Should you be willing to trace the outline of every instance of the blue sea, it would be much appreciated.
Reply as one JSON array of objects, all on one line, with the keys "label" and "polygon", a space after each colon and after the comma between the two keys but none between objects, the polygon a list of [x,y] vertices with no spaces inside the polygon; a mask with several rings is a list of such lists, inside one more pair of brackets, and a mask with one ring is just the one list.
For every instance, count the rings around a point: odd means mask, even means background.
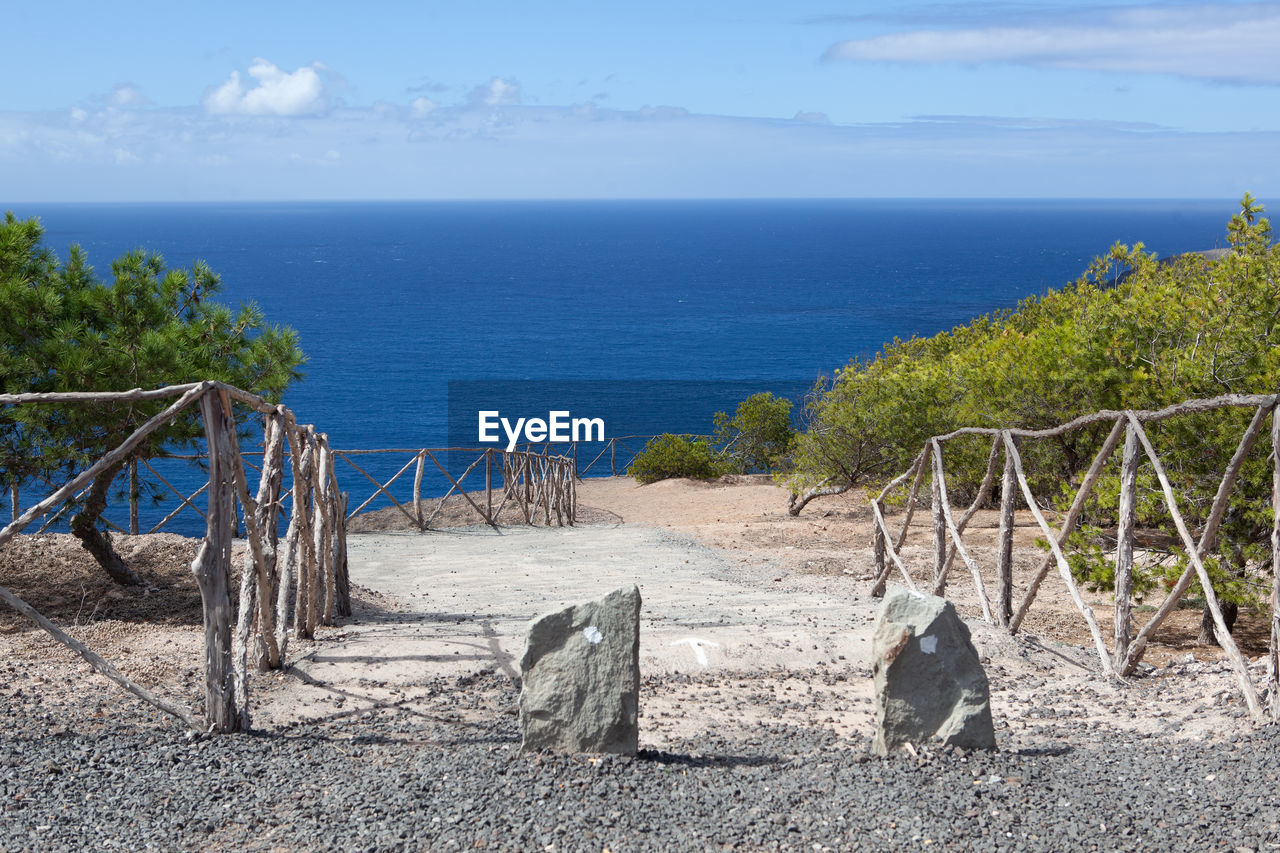
[{"label": "blue sea", "polygon": [[[725,384],[725,388],[800,388],[895,337],[928,335],[1067,283],[1115,242],[1143,242],[1160,256],[1222,245],[1234,201],[763,200],[759,201],[663,201],[125,204],[27,204],[13,207],[18,217],[39,216],[47,229],[46,242],[64,256],[69,245],[79,243],[102,275],[109,275],[111,259],[134,247],[156,250],[174,267],[205,259],[222,278],[224,302],[257,301],[271,322],[296,328],[309,359],[305,377],[285,398],[303,422],[315,423],[338,448],[437,447],[449,445],[449,383],[587,380],[616,386],[623,397],[647,381]],[[710,431],[708,413],[650,404],[625,432]],[[445,481],[427,483],[438,494]]]}]

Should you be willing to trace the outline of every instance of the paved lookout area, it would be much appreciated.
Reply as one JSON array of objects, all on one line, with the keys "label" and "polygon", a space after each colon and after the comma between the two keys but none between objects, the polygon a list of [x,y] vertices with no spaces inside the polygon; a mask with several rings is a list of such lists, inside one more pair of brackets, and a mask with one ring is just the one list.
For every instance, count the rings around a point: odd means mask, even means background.
[{"label": "paved lookout area", "polygon": [[[487,669],[516,678],[527,625],[535,616],[633,584],[641,589],[641,667],[643,675],[751,672],[774,669],[847,668],[869,666],[870,630],[878,602],[864,597],[845,599],[804,588],[803,579],[772,574],[768,567],[730,561],[725,555],[672,532],[644,526],[586,526],[571,528],[467,528],[442,532],[351,535],[348,561],[352,582],[384,594],[384,611],[361,615],[296,663],[295,671],[320,694],[346,693],[359,698],[394,698],[407,687],[432,677],[454,677]],[[303,696],[301,715],[310,716],[309,702]],[[267,708],[268,717],[278,717],[284,708]]]}]

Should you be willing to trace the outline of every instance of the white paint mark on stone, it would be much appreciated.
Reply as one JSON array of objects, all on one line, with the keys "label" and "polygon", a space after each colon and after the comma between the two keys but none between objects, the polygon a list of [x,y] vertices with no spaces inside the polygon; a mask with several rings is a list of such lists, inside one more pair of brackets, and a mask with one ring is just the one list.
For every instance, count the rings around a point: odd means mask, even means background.
[{"label": "white paint mark on stone", "polygon": [[596,626],[591,626],[583,629],[583,633],[588,642],[592,644],[598,644],[602,641],[603,636]]},{"label": "white paint mark on stone", "polygon": [[717,643],[692,637],[672,642],[670,645],[674,646],[681,645],[688,645],[692,650],[698,664],[702,666],[707,666],[709,662],[703,646],[719,647]]},{"label": "white paint mark on stone", "polygon": [[920,646],[922,651],[927,654],[936,654],[938,640],[937,636],[927,635],[920,638]]}]

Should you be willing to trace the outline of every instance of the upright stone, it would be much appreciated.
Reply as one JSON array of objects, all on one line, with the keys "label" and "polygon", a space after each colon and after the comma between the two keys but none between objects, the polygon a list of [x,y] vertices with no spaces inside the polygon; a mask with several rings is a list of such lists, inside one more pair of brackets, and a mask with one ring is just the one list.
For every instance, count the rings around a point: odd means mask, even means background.
[{"label": "upright stone", "polygon": [[637,587],[617,589],[603,598],[575,605],[531,621],[521,662],[522,682],[520,709],[523,751],[548,749],[587,753],[636,754],[638,746],[639,634],[640,593]]},{"label": "upright stone", "polygon": [[988,681],[970,637],[970,632],[947,600],[893,586],[885,597],[876,625],[872,648],[877,730],[873,744],[874,753],[885,756],[907,743],[920,744],[931,740],[970,749],[995,749],[995,741]]}]

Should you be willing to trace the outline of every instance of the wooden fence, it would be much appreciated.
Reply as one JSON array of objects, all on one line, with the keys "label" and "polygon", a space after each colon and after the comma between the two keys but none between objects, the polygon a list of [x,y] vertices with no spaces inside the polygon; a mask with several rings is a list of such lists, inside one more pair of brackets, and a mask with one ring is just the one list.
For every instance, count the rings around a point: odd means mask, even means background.
[{"label": "wooden fence", "polygon": [[[201,594],[205,635],[203,714],[155,695],[132,680],[2,586],[0,599],[80,655],[92,667],[148,703],[201,731],[228,732],[249,728],[248,667],[251,655],[260,669],[282,668],[291,628],[298,638],[311,638],[317,626],[351,612],[346,563],[346,495],[339,491],[327,436],[297,422],[290,410],[233,387],[210,381],[146,391],[0,395],[0,405],[56,403],[89,405],[107,401],[176,400],[142,425],[116,447],[39,502],[21,512],[0,533],[0,547],[37,520],[82,492],[98,475],[127,460],[142,441],[189,409],[198,409],[206,437],[209,479],[205,537],[191,566]],[[256,490],[252,491],[236,432],[235,406],[261,417],[263,426],[263,460]],[[237,606],[233,608],[231,563],[237,501],[242,509],[247,542]],[[293,505],[283,547],[279,541],[279,516],[287,497]],[[293,486],[284,491],[285,445]]]},{"label": "wooden fence", "polygon": [[[510,453],[494,448],[436,448],[336,450],[330,451],[375,487],[370,496],[348,513],[348,520],[383,496],[420,529],[428,529],[443,507],[445,499],[457,493],[463,495],[483,523],[496,523],[498,511],[511,501],[518,505],[529,524],[540,518],[548,525],[553,517],[560,524],[576,521],[576,489],[564,477],[566,463],[577,481],[589,476],[623,475],[653,435],[615,436],[603,442],[580,442],[523,444]],[[126,466],[128,519],[114,520],[104,515],[101,522],[119,533],[136,535],[160,532],[186,511],[208,519],[196,501],[207,491],[207,482],[186,494],[158,470],[153,460],[130,460]],[[160,520],[143,528],[139,511],[140,484],[148,479],[177,499],[177,505]],[[375,455],[407,454],[412,458],[389,479],[384,482],[351,457]],[[422,481],[428,461],[450,482],[450,488],[444,497],[428,499],[437,503],[426,518],[423,513]],[[439,459],[444,453],[476,453],[476,461],[456,479]],[[415,467],[413,496],[395,497],[390,488]],[[483,488],[478,483],[471,493],[486,492],[484,505],[468,496],[462,484],[483,472],[486,476]],[[500,485],[519,478],[522,491],[503,490],[494,503],[494,470],[500,472]],[[11,516],[15,521],[21,513],[21,487],[15,483],[10,486]],[[38,532],[45,532],[63,518],[64,508],[46,518]],[[261,468],[252,461],[262,453],[246,451],[242,453],[243,465],[260,473]],[[203,460],[203,455],[164,454],[157,459],[192,461]],[[33,485],[55,486],[41,477]],[[550,464],[538,460],[548,458],[556,461]],[[690,436],[709,439],[713,436]]]},{"label": "wooden fence", "polygon": [[[186,462],[205,462],[207,455],[172,454],[166,453],[147,459],[130,459],[125,466],[128,520],[121,524],[104,514],[99,519],[105,526],[119,533],[133,535],[158,533],[185,511],[189,510],[207,522],[207,513],[195,502],[209,489],[207,480],[187,495],[151,464],[157,460],[182,460]],[[143,482],[148,479],[148,473],[156,483],[177,498],[179,504],[157,522],[144,529],[141,524],[139,506]],[[21,516],[23,486],[15,482],[10,485],[11,520],[15,521]],[[47,517],[37,532],[44,533],[64,518],[71,506],[65,506]],[[263,455],[260,451],[242,451],[242,461],[246,467],[261,474],[261,466],[249,460]],[[44,486],[52,489],[58,487],[45,476],[36,476],[25,486]],[[87,486],[71,498],[78,502],[88,490]]]},{"label": "wooden fence", "polygon": [[[572,525],[577,518],[576,472],[572,458],[519,450],[508,452],[493,448],[422,448],[418,449],[338,450],[333,453],[374,485],[374,492],[348,514],[348,521],[382,495],[414,526],[426,530],[456,492],[485,524],[495,525],[507,505],[518,507],[526,524]],[[409,453],[410,459],[392,476],[382,483],[351,457]],[[430,515],[425,514],[422,483],[428,461],[449,481],[451,489],[437,501]],[[456,478],[439,458],[445,454],[474,454],[474,458]],[[401,500],[391,489],[411,468],[415,470],[411,497]],[[466,484],[473,474],[484,477],[483,484],[468,494]],[[483,501],[477,497],[482,489]]]},{"label": "wooden fence", "polygon": [[[418,528],[427,529],[443,508],[446,499],[458,493],[472,506],[478,521],[495,525],[499,512],[509,504],[519,507],[527,523],[572,524],[576,519],[576,482],[582,478],[572,458],[530,449],[507,452],[493,448],[437,448],[332,450],[332,454],[373,485],[373,492],[346,515],[348,520],[383,496]],[[120,533],[133,535],[159,532],[186,511],[208,520],[196,500],[208,490],[207,482],[185,494],[149,460],[131,460],[126,464],[128,520],[118,522],[104,515],[101,520],[108,527]],[[160,520],[144,528],[140,521],[139,505],[140,483],[150,479],[163,491],[177,498],[177,505]],[[386,481],[381,481],[353,456],[409,454],[409,461]],[[422,498],[422,483],[428,461],[435,466],[451,485],[444,497]],[[441,461],[445,454],[474,454],[473,460],[456,479]],[[414,466],[413,494],[396,497],[391,488]],[[17,483],[9,488],[13,520],[21,515],[21,495]],[[64,507],[46,518],[38,532],[45,532],[62,519],[68,508]],[[262,468],[250,460],[262,456],[261,452],[242,452],[244,466],[260,473]],[[156,458],[168,460],[204,461],[204,455],[166,454]],[[470,495],[464,486],[483,473],[484,484],[475,483]],[[625,464],[631,464],[626,445],[618,441]],[[486,499],[482,504],[471,496],[483,490]],[[608,447],[592,460],[597,463],[610,451]],[[519,483],[519,490],[505,488],[507,482]],[[42,477],[34,483],[55,487]],[[436,503],[427,517],[424,507]]]},{"label": "wooden fence", "polygon": [[[1181,601],[1195,578],[1199,581],[1221,645],[1237,677],[1246,705],[1255,717],[1263,714],[1258,692],[1243,657],[1228,630],[1203,560],[1212,550],[1240,471],[1269,417],[1272,449],[1271,632],[1266,680],[1271,720],[1280,720],[1280,488],[1280,395],[1226,395],[1210,399],[1192,400],[1155,411],[1100,411],[1051,429],[1037,430],[966,428],[929,439],[910,469],[891,481],[871,503],[874,521],[875,574],[872,595],[882,595],[889,575],[896,569],[909,589],[920,590],[900,554],[921,495],[926,469],[930,471],[933,538],[932,594],[943,595],[957,554],[970,572],[984,619],[1017,632],[1050,569],[1056,567],[1091,635],[1104,673],[1121,679],[1133,673],[1154,633]],[[1204,523],[1195,537],[1183,518],[1171,481],[1143,426],[1185,414],[1208,412],[1230,408],[1255,409],[1254,414],[1225,470]],[[1122,440],[1116,563],[1113,645],[1109,650],[1092,608],[1084,601],[1062,547],[1076,527],[1085,503]],[[1136,482],[1140,455],[1145,455],[1159,483],[1164,502],[1188,558],[1188,566],[1141,630],[1133,632],[1132,607]],[[1108,423],[1113,425],[1055,530],[1049,525],[1029,485],[1018,448],[1018,439],[1051,439],[1088,426]],[[947,442],[965,435],[991,436],[992,444],[984,476],[971,505],[956,520],[948,501],[943,448]],[[993,600],[980,569],[962,540],[965,527],[991,494],[1000,457],[1004,457]],[[1019,493],[1051,548],[1031,577],[1016,611],[1013,607],[1013,519]],[[885,500],[908,483],[904,516],[897,532],[890,531]]]}]

